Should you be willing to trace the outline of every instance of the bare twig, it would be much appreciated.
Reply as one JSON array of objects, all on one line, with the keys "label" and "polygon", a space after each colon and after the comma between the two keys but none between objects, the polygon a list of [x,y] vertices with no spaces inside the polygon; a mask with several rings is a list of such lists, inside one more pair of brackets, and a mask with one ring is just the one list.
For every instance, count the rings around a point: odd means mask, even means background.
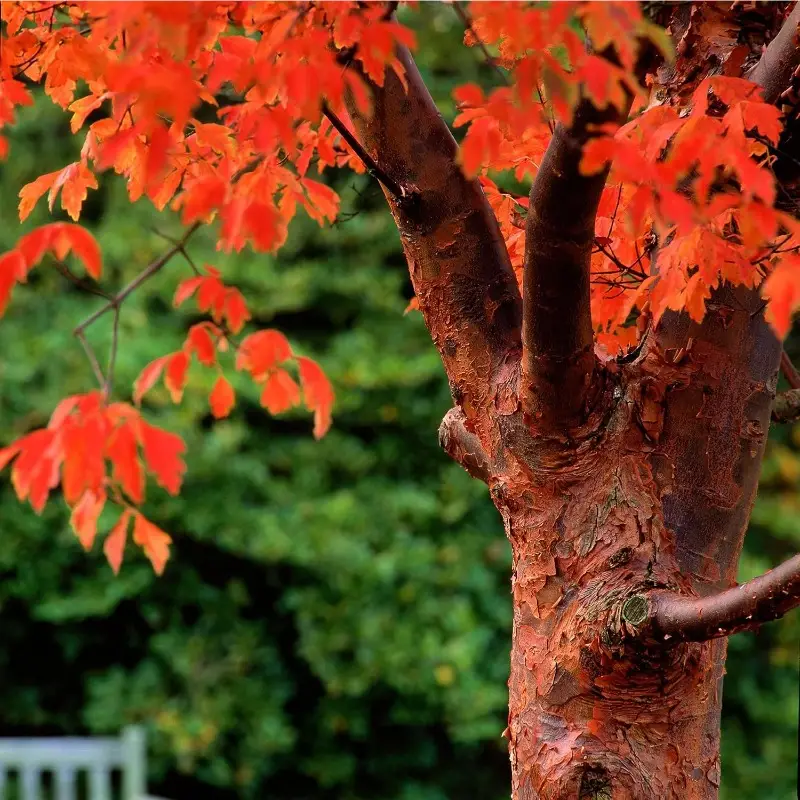
[{"label": "bare twig", "polygon": [[112,330],[112,340],[111,344],[104,388],[104,394],[106,401],[110,398],[113,387],[113,381],[116,358],[118,347],[118,343],[120,316],[120,308],[118,304],[114,309],[114,316]]},{"label": "bare twig", "polygon": [[64,262],[57,260],[53,263],[58,272],[68,279],[76,286],[84,291],[104,298],[110,300],[111,296],[107,293],[76,276]]},{"label": "bare twig", "polygon": [[704,641],[755,628],[765,622],[777,619],[800,604],[800,553],[774,569],[745,583],[722,592],[704,597],[689,597],[665,590],[656,590],[628,598],[622,608],[623,619],[630,623],[640,632],[647,632],[659,639],[674,639],[686,641]]},{"label": "bare twig", "polygon": [[168,251],[152,262],[117,294],[110,299],[105,305],[95,311],[74,329],[73,334],[79,338],[88,327],[105,314],[113,309],[118,309],[128,296],[151,277],[163,268],[176,253],[180,252],[188,240],[199,228],[201,224],[199,221],[192,224],[186,231],[181,240]]},{"label": "bare twig", "polygon": [[76,336],[80,342],[89,360],[96,378],[101,388],[104,388],[106,384],[100,365],[94,352],[88,342],[83,331],[75,332]]}]

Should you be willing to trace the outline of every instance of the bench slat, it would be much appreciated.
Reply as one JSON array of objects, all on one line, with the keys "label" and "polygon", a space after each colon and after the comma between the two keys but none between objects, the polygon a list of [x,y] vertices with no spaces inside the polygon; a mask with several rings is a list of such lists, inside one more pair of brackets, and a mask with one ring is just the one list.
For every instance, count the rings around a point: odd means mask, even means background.
[{"label": "bench slat", "polygon": [[91,800],[111,800],[111,776],[110,771],[100,766],[93,766],[90,770],[89,777],[90,796]]},{"label": "bench slat", "polygon": [[76,800],[76,780],[77,776],[75,768],[68,766],[58,766],[55,770],[55,778],[56,800]]},{"label": "bench slat", "polygon": [[66,737],[62,739],[53,738],[31,739],[12,739],[0,738],[0,766],[13,767],[23,767],[27,766],[43,768],[58,765],[68,765],[76,767],[89,767],[94,764],[100,764],[113,768],[123,767],[122,745],[118,739],[82,739]]},{"label": "bench slat", "polygon": [[21,790],[22,800],[40,800],[41,782],[41,773],[35,766],[25,765],[21,771]]}]

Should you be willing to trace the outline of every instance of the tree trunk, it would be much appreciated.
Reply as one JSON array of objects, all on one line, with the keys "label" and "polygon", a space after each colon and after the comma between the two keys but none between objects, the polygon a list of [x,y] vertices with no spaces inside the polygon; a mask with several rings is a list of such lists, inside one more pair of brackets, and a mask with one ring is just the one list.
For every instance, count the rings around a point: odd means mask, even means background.
[{"label": "tree trunk", "polygon": [[[383,186],[401,235],[419,305],[447,371],[455,404],[440,427],[440,442],[448,454],[488,485],[513,550],[513,635],[508,729],[513,800],[711,800],[718,795],[720,714],[727,634],[776,616],[800,601],[800,561],[732,592],[768,431],[781,349],[763,318],[763,302],[755,290],[724,286],[714,293],[702,325],[671,311],[630,356],[604,361],[593,350],[589,296],[590,263],[596,210],[606,175],[583,177],[578,168],[583,145],[610,116],[582,103],[569,130],[557,127],[530,192],[522,302],[496,225],[478,184],[463,177],[456,162],[456,147],[407,52],[399,52],[409,78],[407,91],[391,70],[375,92],[374,114],[364,116],[351,101],[348,108],[367,155],[392,178]],[[674,65],[660,70],[651,90],[655,103],[684,103],[708,74],[741,75],[746,65],[757,65],[748,75],[775,103],[799,60],[797,34],[800,6],[785,20],[786,3],[753,9],[722,3],[660,5],[679,55]]]},{"label": "tree trunk", "polygon": [[490,484],[513,550],[514,637],[511,659],[509,738],[515,800],[586,798],[707,800],[716,797],[719,784],[719,723],[726,639],[692,643],[668,636],[636,636],[641,593],[658,587],[701,596],[732,584],[756,487],[776,381],[780,347],[761,317],[751,292],[719,292],[713,316],[700,327],[677,315],[666,321],[658,335],[649,337],[630,364],[606,364],[600,401],[590,422],[566,441],[544,441],[517,424],[504,425],[504,469]]}]

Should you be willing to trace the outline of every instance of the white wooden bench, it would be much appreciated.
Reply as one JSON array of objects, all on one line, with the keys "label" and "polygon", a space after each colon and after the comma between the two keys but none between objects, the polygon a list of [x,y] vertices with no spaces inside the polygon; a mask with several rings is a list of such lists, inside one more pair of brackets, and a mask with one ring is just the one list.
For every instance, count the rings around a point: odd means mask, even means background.
[{"label": "white wooden bench", "polygon": [[[0,738],[0,800],[79,800],[79,784],[85,788],[80,795],[87,800],[114,800],[113,772],[121,774],[121,800],[160,800],[146,794],[146,744],[144,730],[136,725],[124,729],[119,738]],[[49,793],[45,791],[43,778],[48,773],[52,776]],[[78,780],[82,772],[87,777]]]}]

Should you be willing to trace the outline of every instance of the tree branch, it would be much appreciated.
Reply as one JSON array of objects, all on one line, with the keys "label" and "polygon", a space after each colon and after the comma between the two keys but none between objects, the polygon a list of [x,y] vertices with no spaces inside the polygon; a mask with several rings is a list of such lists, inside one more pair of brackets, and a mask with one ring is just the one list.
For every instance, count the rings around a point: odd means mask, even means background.
[{"label": "tree branch", "polygon": [[759,60],[746,76],[750,80],[762,88],[765,100],[770,103],[775,103],[789,84],[793,73],[800,59],[800,40],[798,40],[798,25],[800,25],[800,3],[796,3],[791,13],[776,36],[769,44]]},{"label": "tree branch", "polygon": [[465,425],[466,417],[462,409],[457,406],[448,411],[439,427],[439,444],[451,458],[461,465],[470,475],[483,481],[487,481],[491,473],[490,459],[476,435],[468,431]]},{"label": "tree branch", "polygon": [[443,360],[455,401],[471,416],[476,408],[489,406],[497,390],[496,375],[506,362],[516,358],[520,342],[521,302],[517,285],[496,219],[477,181],[466,178],[457,162],[457,145],[428,92],[408,50],[398,47],[398,57],[406,72],[407,93],[394,71],[388,68],[383,87],[373,86],[373,113],[369,117],[359,111],[352,97],[347,97],[347,107],[363,148],[384,173],[392,176],[404,192],[400,198],[383,186],[403,243],[414,289],[427,326]]},{"label": "tree branch", "polygon": [[80,337],[88,327],[105,314],[113,309],[118,309],[125,299],[143,283],[163,268],[173,256],[182,251],[188,240],[200,227],[200,221],[194,223],[188,228],[179,242],[151,263],[121,290],[106,303],[79,324],[73,331],[73,335]]},{"label": "tree branch", "polygon": [[800,604],[800,553],[774,569],[745,583],[722,592],[704,597],[694,598],[664,590],[655,590],[645,595],[633,595],[622,606],[622,617],[641,633],[647,632],[659,639],[675,639],[683,641],[705,641],[758,627],[763,623],[779,618]]},{"label": "tree branch", "polygon": [[531,414],[542,432],[566,429],[580,423],[585,415],[586,400],[595,365],[590,304],[590,262],[594,238],[596,213],[609,169],[590,176],[581,175],[579,168],[583,147],[592,135],[592,127],[605,123],[621,123],[628,114],[612,108],[600,111],[585,100],[577,110],[572,127],[557,126],[531,188],[526,230],[526,248],[523,277],[523,342],[521,398],[524,410]]}]

